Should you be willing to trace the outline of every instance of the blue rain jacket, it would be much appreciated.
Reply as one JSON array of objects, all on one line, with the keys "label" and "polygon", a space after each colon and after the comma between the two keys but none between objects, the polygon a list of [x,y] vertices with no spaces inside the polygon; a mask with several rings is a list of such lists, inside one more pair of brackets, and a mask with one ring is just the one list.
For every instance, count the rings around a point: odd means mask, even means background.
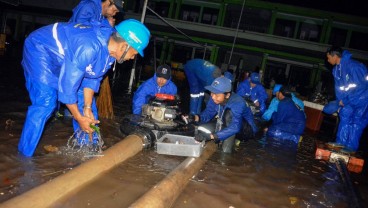
[{"label": "blue rain jacket", "polygon": [[363,131],[368,123],[368,73],[365,65],[351,58],[351,53],[345,50],[344,50],[339,64],[335,65],[333,69],[333,74],[335,82],[335,92],[338,102],[342,101],[344,105],[340,109],[339,113],[340,121],[336,138],[336,142],[340,143],[350,149],[356,151],[359,146],[359,141]]},{"label": "blue rain jacket", "polygon": [[297,143],[299,142],[299,138],[304,131],[306,123],[306,117],[303,111],[295,104],[291,98],[286,98],[282,99],[284,100],[279,101],[277,112],[272,113],[272,123],[267,132],[267,136],[269,137],[282,139],[291,140]]},{"label": "blue rain jacket", "polygon": [[214,103],[211,97],[208,103],[205,110],[199,115],[200,119],[200,123],[206,123],[212,120],[217,115],[222,118],[223,123],[224,119],[223,115],[226,109],[230,109],[232,113],[232,120],[230,124],[226,127],[216,133],[219,140],[224,140],[240,132],[243,126],[243,119],[252,127],[253,133],[257,133],[257,128],[254,122],[253,116],[251,110],[246,104],[244,100],[238,94],[232,93],[229,99],[224,106]]},{"label": "blue rain jacket", "polygon": [[143,105],[148,103],[149,99],[153,97],[158,93],[168,94],[172,95],[176,95],[177,93],[177,88],[175,84],[171,81],[171,78],[166,82],[164,86],[160,87],[158,86],[157,82],[157,78],[156,73],[154,76],[146,81],[141,85],[140,86],[134,94],[133,101],[133,114],[140,115],[141,115],[142,107]]},{"label": "blue rain jacket", "polygon": [[335,82],[335,90],[336,96],[338,101],[342,100],[343,104],[347,105],[351,104],[353,106],[357,106],[364,105],[364,103],[368,102],[367,87],[368,87],[367,68],[363,64],[351,59],[351,53],[345,50],[343,53],[340,63],[333,68],[333,74]]},{"label": "blue rain jacket", "polygon": [[98,92],[101,80],[103,76],[110,68],[115,59],[109,55],[107,44],[112,31],[111,27],[92,25],[87,26],[74,23],[55,23],[55,24],[43,27],[30,34],[25,42],[22,65],[25,71],[25,76],[49,86],[58,90],[58,100],[67,104],[72,104],[77,102],[77,91],[81,88],[90,88],[96,92]]},{"label": "blue rain jacket", "polygon": [[[87,24],[102,24],[107,27],[111,27],[111,26],[107,18],[105,18],[102,14],[102,4],[101,0],[81,0],[79,4],[73,9],[73,14],[69,21],[69,22],[73,22]],[[84,98],[83,89],[80,89],[78,93],[79,95],[78,107],[81,112],[83,112],[84,101],[83,96]],[[98,119],[98,112],[95,100],[95,98],[93,98],[92,107],[95,119]],[[74,130],[76,131],[80,129],[78,122],[74,119],[73,118],[73,122]],[[115,28],[112,29],[115,31]]]},{"label": "blue rain jacket", "polygon": [[[26,156],[32,156],[37,146],[46,122],[50,117],[56,106],[57,100],[67,104],[73,104],[77,103],[80,112],[84,101],[82,90],[87,87],[97,92],[99,88],[100,81],[115,59],[109,55],[107,44],[113,28],[100,25],[84,25],[73,23],[55,23],[55,24],[43,27],[31,33],[25,41],[22,64],[26,81],[26,86],[30,96],[32,104],[28,109],[27,115],[20,140],[18,146],[18,150]],[[93,114],[97,117],[95,109]]]},{"label": "blue rain jacket", "polygon": [[260,113],[263,114],[266,110],[266,104],[268,97],[267,93],[265,89],[262,85],[258,84],[253,88],[251,87],[249,78],[247,79],[242,82],[239,85],[236,93],[242,97],[249,99],[254,102],[254,103],[258,101],[260,105]]},{"label": "blue rain jacket", "polygon": [[184,65],[184,70],[188,81],[190,90],[189,88],[191,94],[198,94],[205,91],[205,86],[211,85],[215,78],[213,73],[214,73],[215,69],[219,67],[213,64],[208,61],[200,59],[193,59],[189,61]]},{"label": "blue rain jacket", "polygon": [[[271,102],[268,108],[264,113],[262,116],[262,119],[268,121],[272,118],[272,114],[275,112],[277,112],[277,108],[279,103],[279,101],[275,96],[271,101]],[[304,105],[303,101],[296,97],[294,93],[291,93],[293,102],[298,106],[304,111]]]},{"label": "blue rain jacket", "polygon": [[81,0],[79,4],[73,9],[73,14],[69,21],[69,22],[88,23],[103,23],[109,25],[109,23],[107,19],[102,15],[102,7],[101,0]]}]

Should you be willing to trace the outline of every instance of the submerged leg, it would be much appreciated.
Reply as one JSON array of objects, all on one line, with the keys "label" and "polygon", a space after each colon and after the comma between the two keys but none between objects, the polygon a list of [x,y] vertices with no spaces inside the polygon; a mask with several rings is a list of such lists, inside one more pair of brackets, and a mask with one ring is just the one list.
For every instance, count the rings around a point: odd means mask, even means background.
[{"label": "submerged leg", "polygon": [[27,86],[32,104],[28,109],[26,119],[18,146],[19,151],[26,156],[32,156],[38,144],[43,132],[46,121],[48,120],[56,107],[57,94],[56,90],[43,84],[37,82],[31,81],[28,77],[27,82]]}]

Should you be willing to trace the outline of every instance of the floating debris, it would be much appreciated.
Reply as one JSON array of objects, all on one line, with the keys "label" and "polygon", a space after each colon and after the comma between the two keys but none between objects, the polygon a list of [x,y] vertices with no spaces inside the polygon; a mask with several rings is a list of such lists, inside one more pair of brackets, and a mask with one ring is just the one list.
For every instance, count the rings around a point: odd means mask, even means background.
[{"label": "floating debris", "polygon": [[45,145],[43,148],[48,152],[55,152],[59,151],[58,147],[51,145]]},{"label": "floating debris", "polygon": [[7,119],[5,122],[5,129],[6,131],[10,131],[12,128],[15,122],[15,121],[11,119]]},{"label": "floating debris", "polygon": [[298,199],[297,197],[289,197],[289,198],[291,205],[295,205],[297,203]]}]

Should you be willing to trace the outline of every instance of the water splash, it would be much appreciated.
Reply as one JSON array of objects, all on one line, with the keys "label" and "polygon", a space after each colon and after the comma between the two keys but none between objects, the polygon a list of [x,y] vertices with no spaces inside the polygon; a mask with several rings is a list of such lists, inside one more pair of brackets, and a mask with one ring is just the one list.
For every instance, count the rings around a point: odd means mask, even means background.
[{"label": "water splash", "polygon": [[104,143],[104,142],[99,131],[94,131],[93,133],[89,134],[85,132],[80,129],[78,129],[78,130],[74,132],[72,136],[68,139],[67,144],[67,149],[72,151],[73,152],[81,153],[90,157],[95,155],[97,156],[101,156],[102,150]]}]

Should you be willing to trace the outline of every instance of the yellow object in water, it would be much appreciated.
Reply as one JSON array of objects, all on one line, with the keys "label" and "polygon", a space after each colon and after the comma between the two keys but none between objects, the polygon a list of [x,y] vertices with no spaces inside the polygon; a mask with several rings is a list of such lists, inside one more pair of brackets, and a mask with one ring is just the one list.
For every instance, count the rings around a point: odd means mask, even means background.
[{"label": "yellow object in water", "polygon": [[289,197],[290,203],[293,205],[297,203],[298,199],[297,197]]},{"label": "yellow object in water", "polygon": [[239,146],[241,141],[237,139],[235,141],[235,146],[239,147],[237,146]]},{"label": "yellow object in water", "polygon": [[57,152],[58,151],[58,147],[50,145],[45,145],[44,148],[47,152]]},{"label": "yellow object in water", "polygon": [[298,143],[298,147],[300,147],[300,145],[303,139],[303,136],[300,136]]}]

